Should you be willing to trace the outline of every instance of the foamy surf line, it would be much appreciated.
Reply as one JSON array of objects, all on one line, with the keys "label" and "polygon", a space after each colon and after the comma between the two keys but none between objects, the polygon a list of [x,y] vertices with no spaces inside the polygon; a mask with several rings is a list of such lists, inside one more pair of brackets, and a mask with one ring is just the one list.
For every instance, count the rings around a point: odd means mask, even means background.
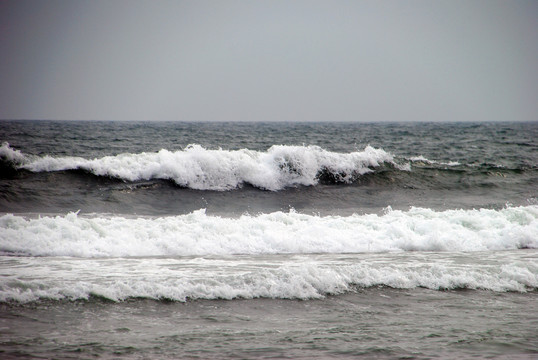
[{"label": "foamy surf line", "polygon": [[513,291],[523,292],[535,290],[538,286],[538,267],[536,256],[522,251],[506,251],[499,253],[430,253],[426,256],[418,253],[356,254],[280,255],[195,258],[132,258],[98,259],[6,257],[0,255],[0,268],[4,268],[0,283],[0,302],[29,302],[42,299],[61,300],[84,300],[95,297],[118,301],[134,298],[181,301],[192,299],[278,298],[287,299],[318,299],[330,295],[336,295],[367,288],[383,286],[400,289],[426,288],[431,290],[476,289],[500,292]]},{"label": "foamy surf line", "polygon": [[18,168],[36,172],[46,172],[70,170],[84,170],[98,176],[107,176],[129,181],[157,179],[171,180],[181,186],[199,190],[231,190],[247,184],[263,189],[274,191],[297,185],[308,186],[318,184],[320,173],[336,182],[351,183],[362,175],[372,172],[383,164],[388,164],[402,170],[409,170],[408,164],[402,166],[395,163],[392,155],[383,150],[368,146],[362,151],[347,153],[330,152],[317,146],[296,146],[274,145],[264,152],[245,149],[237,150],[208,150],[199,145],[189,145],[183,150],[177,151],[161,150],[155,153],[123,154],[92,159],[73,157],[31,156],[11,148],[7,142],[0,147],[0,158],[13,164]]},{"label": "foamy surf line", "polygon": [[63,216],[31,218],[9,214],[0,217],[0,251],[4,253],[33,256],[68,256],[85,258],[151,256],[184,256],[253,254],[361,253],[407,251],[478,251],[538,248],[538,205],[494,209],[437,211],[423,208],[412,208],[408,211],[387,210],[383,215],[372,214],[345,216],[315,216],[293,212],[278,212],[253,216],[247,214],[235,219],[207,215],[203,209],[186,215],[155,218],[91,217],[70,213]]}]

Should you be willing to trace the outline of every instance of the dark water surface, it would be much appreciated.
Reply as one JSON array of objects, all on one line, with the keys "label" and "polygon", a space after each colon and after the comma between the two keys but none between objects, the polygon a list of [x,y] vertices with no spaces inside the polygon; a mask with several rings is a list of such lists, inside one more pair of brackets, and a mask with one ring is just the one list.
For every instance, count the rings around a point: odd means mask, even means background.
[{"label": "dark water surface", "polygon": [[307,301],[262,299],[226,301],[197,301],[185,303],[165,303],[146,300],[132,300],[121,303],[110,303],[95,299],[85,302],[53,303],[45,302],[31,306],[11,307],[2,305],[2,346],[6,355],[15,356],[78,358],[111,357],[148,358],[238,358],[289,358],[293,359],[324,358],[453,358],[508,358],[531,359],[538,355],[537,329],[537,302],[534,294],[491,293],[486,291],[435,291],[417,288],[411,291],[373,288],[339,296]]}]

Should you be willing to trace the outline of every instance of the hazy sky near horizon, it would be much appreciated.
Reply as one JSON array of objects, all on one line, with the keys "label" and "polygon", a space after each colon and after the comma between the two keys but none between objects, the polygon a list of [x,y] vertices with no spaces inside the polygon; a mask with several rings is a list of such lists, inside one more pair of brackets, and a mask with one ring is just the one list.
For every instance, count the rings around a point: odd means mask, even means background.
[{"label": "hazy sky near horizon", "polygon": [[204,1],[80,0],[0,1],[0,119],[248,121],[538,121],[538,1],[457,0],[421,1],[300,1]]}]

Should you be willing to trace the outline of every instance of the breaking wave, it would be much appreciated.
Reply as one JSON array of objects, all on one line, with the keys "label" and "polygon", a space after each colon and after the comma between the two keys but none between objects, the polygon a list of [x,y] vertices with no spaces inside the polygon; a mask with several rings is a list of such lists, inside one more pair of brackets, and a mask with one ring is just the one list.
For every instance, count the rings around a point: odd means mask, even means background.
[{"label": "breaking wave", "polygon": [[43,299],[68,300],[99,298],[118,301],[134,298],[181,301],[192,299],[278,298],[315,299],[365,288],[381,286],[404,289],[421,287],[436,290],[459,289],[482,289],[492,291],[535,291],[538,287],[538,266],[536,260],[538,245],[538,205],[493,209],[436,211],[425,208],[413,208],[408,211],[388,210],[382,215],[320,216],[300,214],[293,211],[229,218],[207,215],[203,209],[186,215],[162,217],[83,216],[75,213],[59,216],[21,216],[9,214],[0,217],[0,266],[3,270],[0,282],[0,302],[29,302]]},{"label": "breaking wave", "polygon": [[19,169],[24,169],[34,172],[46,172],[70,170],[84,170],[98,176],[106,176],[131,181],[158,179],[172,180],[179,186],[200,190],[231,190],[247,184],[263,189],[275,191],[294,186],[303,185],[308,186],[317,184],[320,180],[336,183],[351,183],[362,175],[374,172],[376,168],[386,165],[404,170],[409,168],[395,164],[393,156],[383,150],[368,146],[364,150],[350,153],[339,153],[327,151],[317,146],[292,146],[276,145],[263,152],[244,149],[231,151],[206,149],[199,145],[190,145],[183,150],[175,152],[163,149],[156,153],[123,154],[92,159],[77,157],[59,157],[26,155],[4,143],[0,149],[0,159],[11,164]]},{"label": "breaking wave", "polygon": [[320,216],[307,215],[294,212],[277,212],[255,216],[245,215],[235,219],[206,215],[202,209],[186,215],[155,218],[87,217],[71,213],[64,216],[29,218],[8,214],[0,217],[0,252],[36,256],[107,257],[152,256],[183,256],[253,254],[353,253],[407,251],[475,251],[538,248],[538,205],[519,207],[510,207],[499,210],[456,210],[438,211],[422,208],[413,208],[408,211],[388,210],[384,215]]}]

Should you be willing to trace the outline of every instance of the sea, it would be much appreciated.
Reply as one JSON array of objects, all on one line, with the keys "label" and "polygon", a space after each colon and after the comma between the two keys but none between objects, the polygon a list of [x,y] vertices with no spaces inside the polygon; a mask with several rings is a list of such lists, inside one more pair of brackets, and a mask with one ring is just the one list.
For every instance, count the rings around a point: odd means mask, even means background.
[{"label": "sea", "polygon": [[381,123],[191,122],[13,121],[0,121],[0,358],[5,359],[33,358],[88,359],[538,359],[538,122],[470,123]]}]

